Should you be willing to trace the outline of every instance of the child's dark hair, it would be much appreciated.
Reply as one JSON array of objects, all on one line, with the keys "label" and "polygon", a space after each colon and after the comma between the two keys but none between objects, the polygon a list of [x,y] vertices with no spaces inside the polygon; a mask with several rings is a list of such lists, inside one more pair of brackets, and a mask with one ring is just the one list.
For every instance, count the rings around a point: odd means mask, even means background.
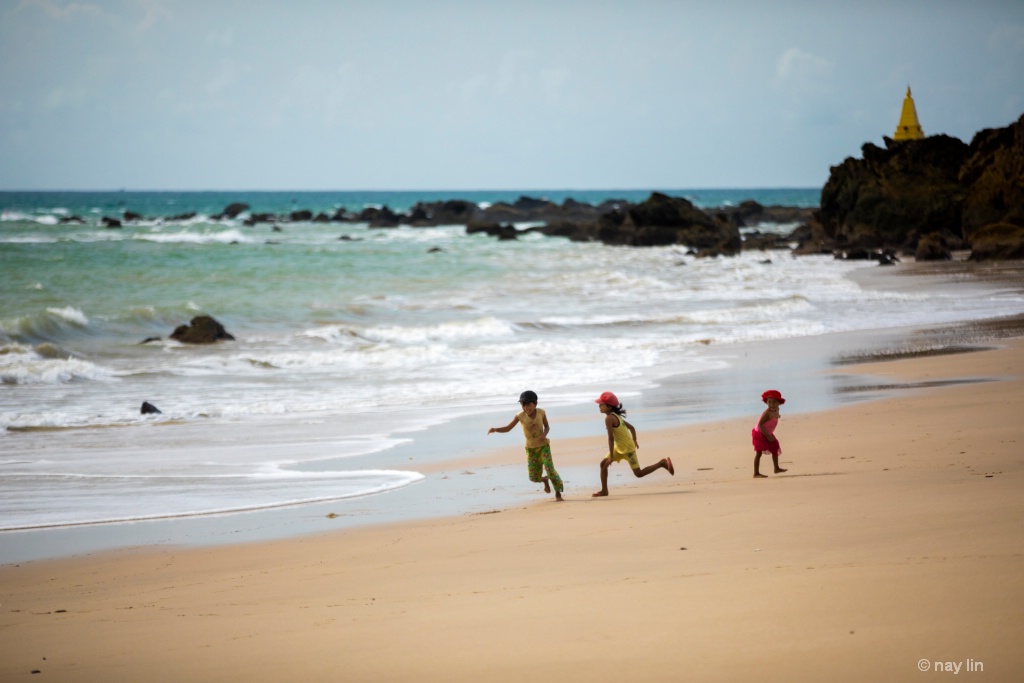
[{"label": "child's dark hair", "polygon": [[621,404],[614,406],[609,405],[611,404],[606,404],[609,408],[610,412],[617,415],[626,416],[627,412],[626,408]]}]

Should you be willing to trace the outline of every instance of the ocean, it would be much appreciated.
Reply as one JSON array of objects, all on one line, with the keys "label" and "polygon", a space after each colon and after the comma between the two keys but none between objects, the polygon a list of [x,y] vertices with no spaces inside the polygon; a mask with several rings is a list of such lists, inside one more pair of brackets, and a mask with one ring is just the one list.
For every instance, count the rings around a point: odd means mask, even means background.
[{"label": "ocean", "polygon": [[[526,196],[597,204],[607,199],[644,200],[650,191],[364,192],[0,192],[0,532],[218,515],[393,494],[428,477],[409,456],[430,432],[496,413],[510,419],[520,391],[534,389],[551,415],[579,409],[607,388],[638,404],[665,381],[730,369],[742,344],[898,327],[934,325],[1020,314],[1024,309],[1020,289],[978,282],[966,288],[863,287],[854,274],[877,265],[776,252],[746,252],[731,258],[696,259],[683,247],[623,248],[523,233],[518,240],[501,241],[454,226],[371,229],[366,224],[298,222],[245,226],[245,212],[235,219],[211,219],[232,202],[245,202],[253,212],[360,210],[371,205],[406,211],[418,202],[463,199],[486,205]],[[766,205],[817,207],[819,190],[810,189],[660,190],[707,208],[754,200]],[[173,329],[199,315],[214,316],[236,339],[211,345],[186,345],[167,339]],[[102,226],[103,216],[120,217],[128,210],[144,217],[115,229]],[[794,225],[761,225],[757,229],[787,234]],[[141,414],[144,400],[161,412]],[[461,454],[436,448],[437,458]]]}]

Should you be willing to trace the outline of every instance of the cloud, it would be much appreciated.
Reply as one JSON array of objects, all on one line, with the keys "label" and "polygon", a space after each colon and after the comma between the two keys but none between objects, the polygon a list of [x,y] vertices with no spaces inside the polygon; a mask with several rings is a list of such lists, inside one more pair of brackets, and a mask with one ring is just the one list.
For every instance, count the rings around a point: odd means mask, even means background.
[{"label": "cloud", "polygon": [[996,28],[991,34],[988,42],[989,46],[994,52],[1000,52],[1020,53],[1024,52],[1024,26],[1011,25],[1007,25]]},{"label": "cloud", "polygon": [[91,4],[74,2],[60,5],[52,0],[22,0],[18,10],[30,7],[35,7],[52,19],[60,21],[69,21],[81,15],[99,16],[103,12],[98,6]]},{"label": "cloud", "polygon": [[817,84],[822,84],[830,80],[834,70],[834,63],[830,61],[794,47],[790,47],[783,52],[776,63],[775,83],[780,86],[793,85],[800,87]]}]

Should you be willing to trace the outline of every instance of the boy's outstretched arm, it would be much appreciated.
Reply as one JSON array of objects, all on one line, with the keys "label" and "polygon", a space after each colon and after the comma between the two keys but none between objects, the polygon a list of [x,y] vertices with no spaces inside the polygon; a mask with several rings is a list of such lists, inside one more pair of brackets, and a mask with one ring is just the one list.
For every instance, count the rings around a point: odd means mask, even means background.
[{"label": "boy's outstretched arm", "polygon": [[508,432],[512,429],[518,424],[519,420],[518,416],[515,416],[509,424],[503,427],[491,427],[487,433],[490,434],[495,432],[499,432],[504,433]]}]

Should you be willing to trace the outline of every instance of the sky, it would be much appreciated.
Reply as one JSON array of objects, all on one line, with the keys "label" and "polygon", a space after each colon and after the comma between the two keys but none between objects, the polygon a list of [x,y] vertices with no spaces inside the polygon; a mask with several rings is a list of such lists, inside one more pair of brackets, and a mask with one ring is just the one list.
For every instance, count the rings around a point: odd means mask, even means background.
[{"label": "sky", "polygon": [[857,2],[742,0],[369,0],[0,0],[0,190],[342,190],[663,189],[822,187],[832,167],[894,133],[909,84],[925,135],[946,134],[969,142],[977,131],[1010,125],[1024,113],[1024,3],[1019,0],[861,0]]}]

